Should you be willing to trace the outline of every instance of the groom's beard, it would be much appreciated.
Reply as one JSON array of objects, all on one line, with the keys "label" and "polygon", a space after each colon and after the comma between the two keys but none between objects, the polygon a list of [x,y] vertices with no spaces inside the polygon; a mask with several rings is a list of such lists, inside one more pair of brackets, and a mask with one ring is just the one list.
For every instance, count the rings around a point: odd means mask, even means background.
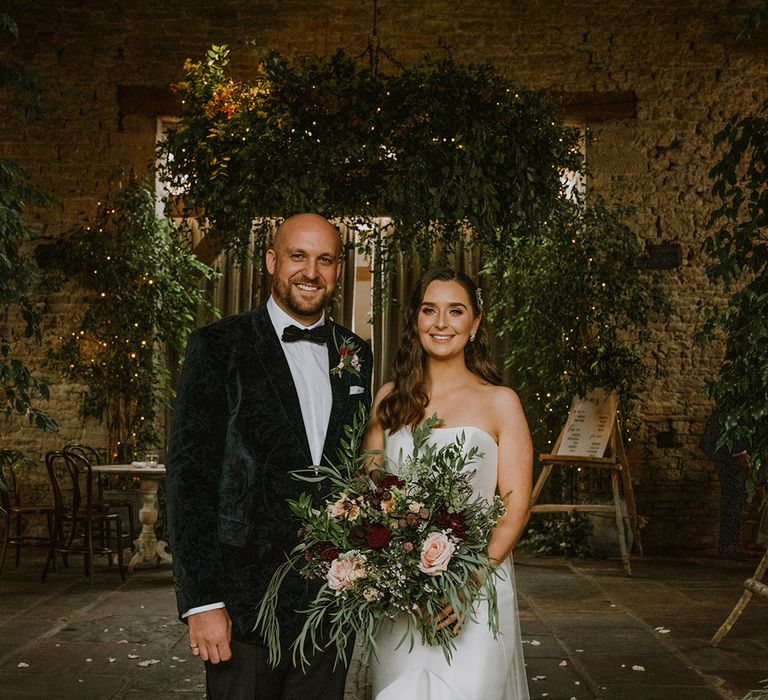
[{"label": "groom's beard", "polygon": [[[276,300],[280,302],[282,307],[297,318],[316,318],[325,308],[327,302],[333,295],[334,287],[328,287],[320,277],[311,280],[301,276],[297,278],[292,278],[286,283],[276,277],[273,278],[272,293]],[[308,295],[295,286],[297,284],[306,284],[315,286],[319,288],[317,292]]]}]

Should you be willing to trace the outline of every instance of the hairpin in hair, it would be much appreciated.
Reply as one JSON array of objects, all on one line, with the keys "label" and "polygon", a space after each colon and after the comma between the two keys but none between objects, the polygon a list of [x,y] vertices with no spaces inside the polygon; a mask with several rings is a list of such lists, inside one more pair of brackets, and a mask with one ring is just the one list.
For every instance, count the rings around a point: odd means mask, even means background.
[{"label": "hairpin in hair", "polygon": [[477,287],[475,291],[475,293],[477,305],[480,311],[484,310],[483,309],[483,299],[481,291],[479,287]]}]

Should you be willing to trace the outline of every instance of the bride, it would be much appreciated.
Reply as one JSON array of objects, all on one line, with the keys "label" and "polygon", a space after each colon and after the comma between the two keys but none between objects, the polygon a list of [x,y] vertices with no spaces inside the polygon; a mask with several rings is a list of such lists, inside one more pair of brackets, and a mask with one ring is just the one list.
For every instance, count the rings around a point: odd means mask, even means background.
[{"label": "bride", "polygon": [[370,672],[375,700],[525,700],[529,698],[521,644],[511,552],[528,519],[532,481],[532,443],[524,412],[515,391],[500,385],[500,374],[488,358],[480,291],[471,278],[458,271],[441,268],[426,272],[411,295],[407,326],[393,364],[395,381],[382,387],[375,400],[365,439],[365,449],[383,451],[386,469],[396,470],[399,455],[412,452],[411,428],[435,413],[442,422],[431,434],[431,441],[441,447],[464,433],[466,451],[476,445],[482,455],[474,464],[473,489],[490,499],[496,492],[504,497],[507,514],[498,521],[488,545],[488,559],[500,569],[496,578],[501,633],[495,639],[488,625],[487,603],[476,604],[474,620],[459,620],[449,604],[433,622],[440,628],[450,626],[457,638],[450,665],[439,647],[424,646],[416,639],[413,648],[407,639],[398,646],[405,630],[405,622],[396,620],[379,634]]}]

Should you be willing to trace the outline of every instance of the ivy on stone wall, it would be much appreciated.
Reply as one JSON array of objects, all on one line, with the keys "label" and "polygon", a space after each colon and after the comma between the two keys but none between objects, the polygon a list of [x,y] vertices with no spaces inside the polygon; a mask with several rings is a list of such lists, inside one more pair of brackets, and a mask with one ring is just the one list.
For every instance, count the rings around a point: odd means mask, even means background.
[{"label": "ivy on stone wall", "polygon": [[213,272],[184,247],[172,223],[156,217],[154,193],[143,183],[132,179],[112,201],[103,203],[91,224],[78,230],[46,250],[46,257],[83,290],[84,312],[80,321],[62,341],[54,355],[69,378],[86,386],[81,414],[105,422],[108,433],[108,447],[112,458],[130,461],[159,442],[156,418],[171,399],[166,348],[182,351],[189,333],[196,323],[196,312],[204,303],[203,278],[212,278]]},{"label": "ivy on stone wall", "polygon": [[[51,197],[34,186],[30,181],[29,175],[16,163],[0,155],[0,307],[11,322],[19,315],[24,336],[37,342],[41,342],[40,315],[29,297],[35,285],[36,270],[33,262],[26,252],[25,245],[38,234],[27,222],[24,209],[31,206],[43,206],[52,202]],[[25,362],[17,340],[3,329],[0,333],[0,408],[1,420],[8,422],[17,416],[41,430],[57,430],[57,424],[53,418],[39,407],[39,401],[49,399],[49,380],[33,373]],[[0,88],[10,88],[14,95],[14,102],[28,119],[39,115],[39,96],[36,76],[17,64],[0,57]],[[0,467],[20,463],[24,456],[4,440],[0,450]],[[0,13],[0,31],[18,37],[18,30],[12,17]]]},{"label": "ivy on stone wall", "polygon": [[719,283],[728,296],[725,305],[708,309],[699,341],[706,343],[717,337],[725,338],[725,353],[718,377],[706,387],[724,415],[724,444],[731,445],[738,439],[749,444],[754,467],[753,482],[764,481],[768,475],[768,314],[768,99],[755,114],[744,117],[733,117],[715,137],[715,144],[724,148],[723,156],[710,173],[714,182],[713,192],[721,202],[710,218],[710,234],[704,242],[704,250],[711,257],[707,270],[710,279]]}]

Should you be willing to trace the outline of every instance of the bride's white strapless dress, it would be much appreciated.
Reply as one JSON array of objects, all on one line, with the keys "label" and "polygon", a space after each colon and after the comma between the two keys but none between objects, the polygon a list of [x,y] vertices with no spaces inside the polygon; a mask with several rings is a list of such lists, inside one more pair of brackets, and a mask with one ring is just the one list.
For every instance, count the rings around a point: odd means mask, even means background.
[{"label": "bride's white strapless dress", "polygon": [[[456,638],[456,646],[449,665],[441,648],[422,645],[416,632],[412,650],[408,638],[396,649],[407,627],[404,619],[385,626],[377,637],[377,654],[371,656],[370,677],[374,700],[528,700],[529,696],[523,656],[512,561],[510,556],[501,566],[504,576],[497,579],[500,634],[495,639],[488,625],[487,603],[482,601],[477,604],[476,612],[477,622],[467,621]],[[478,427],[435,428],[429,441],[440,447],[453,441],[463,432],[465,437],[464,450],[477,446],[482,456],[467,468],[477,470],[471,481],[475,492],[489,499],[495,494],[497,485],[498,447],[493,437]],[[413,444],[410,429],[401,429],[392,434],[385,434],[385,454],[388,459],[388,469],[395,471],[401,455],[412,454]]]}]

